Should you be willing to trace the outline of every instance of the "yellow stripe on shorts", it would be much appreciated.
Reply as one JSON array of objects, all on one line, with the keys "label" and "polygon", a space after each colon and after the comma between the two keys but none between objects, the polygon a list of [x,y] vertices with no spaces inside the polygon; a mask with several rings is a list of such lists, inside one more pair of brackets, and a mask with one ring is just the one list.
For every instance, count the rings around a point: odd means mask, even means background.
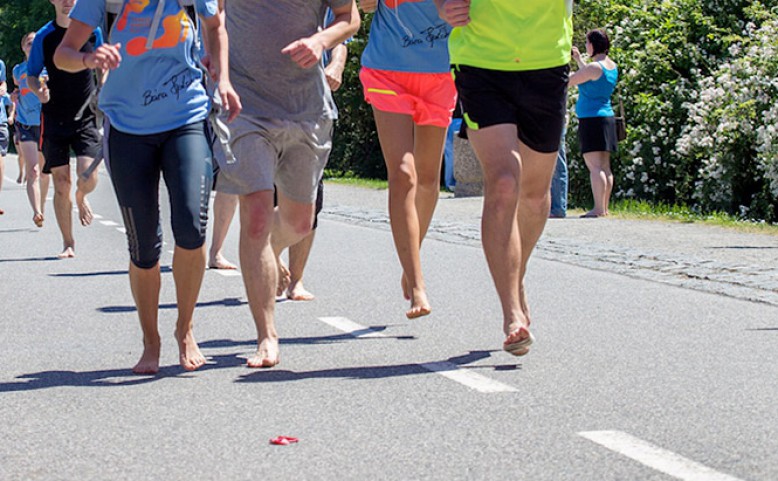
[{"label": "yellow stripe on shorts", "polygon": [[381,94],[397,96],[397,94],[395,91],[383,89],[372,88],[368,88],[368,92]]},{"label": "yellow stripe on shorts", "polygon": [[467,113],[464,113],[463,116],[468,128],[472,130],[478,130],[480,125],[476,122],[472,121]]}]

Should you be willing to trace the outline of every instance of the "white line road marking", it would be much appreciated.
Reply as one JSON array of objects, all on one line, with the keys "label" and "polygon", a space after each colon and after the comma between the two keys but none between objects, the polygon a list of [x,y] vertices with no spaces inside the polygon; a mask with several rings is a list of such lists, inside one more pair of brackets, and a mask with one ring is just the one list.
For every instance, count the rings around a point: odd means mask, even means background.
[{"label": "white line road marking", "polygon": [[[512,392],[518,392],[516,388],[491,379],[480,374],[461,369],[458,365],[450,362],[431,362],[419,364],[423,368],[459,383],[467,387],[483,393]],[[327,324],[356,338],[383,338],[388,337],[377,331],[354,322],[347,318],[341,317],[320,317],[319,319]]]},{"label": "white line road marking", "polygon": [[120,224],[110,220],[103,220],[99,222],[102,223],[100,224],[107,226],[116,226]]},{"label": "white line road marking", "polygon": [[420,365],[430,371],[457,382],[477,391],[484,393],[513,392],[518,392],[518,389],[494,380],[480,374],[461,369],[458,365],[448,362],[433,362],[431,363],[424,363]]},{"label": "white line road marking", "polygon": [[101,219],[104,217],[98,214],[94,213],[93,213],[93,218],[97,219]]},{"label": "white line road marking", "polygon": [[339,317],[321,317],[319,319],[327,324],[356,338],[382,338],[386,336],[379,332],[367,327],[359,325],[347,318]]},{"label": "white line road marking", "polygon": [[581,436],[607,448],[641,463],[653,469],[685,481],[741,481],[743,480],[716,471],[708,467],[620,431],[591,431],[577,433]]},{"label": "white line road marking", "polygon": [[124,234],[126,234],[126,229],[123,227],[117,227],[116,230]]}]

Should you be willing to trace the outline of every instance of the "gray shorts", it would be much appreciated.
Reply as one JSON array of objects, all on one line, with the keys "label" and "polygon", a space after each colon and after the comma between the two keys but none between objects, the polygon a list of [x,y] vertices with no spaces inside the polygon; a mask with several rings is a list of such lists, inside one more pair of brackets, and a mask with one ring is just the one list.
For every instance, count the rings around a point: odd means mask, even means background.
[{"label": "gray shorts", "polygon": [[312,122],[269,119],[241,115],[229,125],[231,136],[230,144],[237,161],[231,164],[227,163],[217,147],[216,158],[220,168],[215,190],[225,193],[243,195],[261,191],[272,191],[275,187],[287,197],[297,202],[313,204],[316,198],[317,187],[330,153],[333,124],[332,120],[324,118]]},{"label": "gray shorts", "polygon": [[[6,123],[2,123],[0,126],[0,156],[6,156],[9,144],[9,131]],[[2,182],[2,179],[0,179],[0,182]]]}]

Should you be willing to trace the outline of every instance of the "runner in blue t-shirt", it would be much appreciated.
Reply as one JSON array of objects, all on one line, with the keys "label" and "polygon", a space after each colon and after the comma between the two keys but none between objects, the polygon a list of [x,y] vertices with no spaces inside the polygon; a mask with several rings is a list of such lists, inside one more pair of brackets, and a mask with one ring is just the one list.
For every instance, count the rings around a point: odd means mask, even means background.
[{"label": "runner in blue t-shirt", "polygon": [[[9,94],[5,93],[0,96],[0,190],[2,190],[4,175],[5,158],[10,140],[9,129],[8,131],[9,118],[11,123],[13,122],[14,112],[14,105]],[[0,209],[0,215],[4,214],[4,210]]]},{"label": "runner in blue t-shirt", "polygon": [[[194,309],[205,269],[205,237],[209,196],[212,182],[212,152],[206,133],[210,102],[203,83],[203,74],[198,67],[197,21],[178,1],[152,0],[141,2],[124,1],[108,35],[108,42],[91,53],[81,53],[80,49],[94,28],[104,23],[106,16],[106,0],[80,0],[71,13],[71,25],[55,55],[56,66],[74,72],[96,68],[111,71],[100,95],[99,106],[105,114],[106,160],[125,223],[130,255],[130,283],[143,331],[144,351],[133,371],[140,374],[156,373],[159,369],[160,341],[157,325],[160,281],[161,229],[159,215],[159,178],[163,175],[169,192],[172,228],[176,244],[173,262],[174,279],[177,287],[178,320],[176,330],[181,366],[187,370],[194,370],[206,364],[192,333]],[[221,99],[233,119],[241,109],[240,102],[230,83],[227,65],[226,31],[222,22],[221,6],[218,0],[195,0],[193,9],[202,20],[206,42],[210,54],[209,71],[218,88]]]},{"label": "runner in blue t-shirt", "polygon": [[3,95],[7,93],[6,71],[6,67],[4,62],[0,59],[0,95]]},{"label": "runner in blue t-shirt", "polygon": [[42,173],[45,162],[41,149],[40,139],[41,129],[41,102],[28,85],[28,61],[36,32],[30,32],[22,37],[21,48],[27,60],[13,67],[13,77],[18,89],[18,106],[15,127],[18,140],[20,157],[24,158],[26,173],[26,186],[29,201],[33,210],[33,221],[38,227],[42,227],[44,221],[45,201],[48,191],[50,180],[50,174]]}]

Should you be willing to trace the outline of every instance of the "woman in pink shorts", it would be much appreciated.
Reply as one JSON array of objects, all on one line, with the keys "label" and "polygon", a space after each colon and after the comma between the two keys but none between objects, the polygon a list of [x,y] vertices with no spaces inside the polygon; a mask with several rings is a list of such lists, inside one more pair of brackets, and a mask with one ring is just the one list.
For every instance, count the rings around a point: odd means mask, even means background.
[{"label": "woman in pink shorts", "polygon": [[415,318],[431,313],[421,268],[420,247],[429,226],[439,196],[441,163],[446,133],[456,101],[456,89],[450,72],[447,41],[452,27],[439,18],[434,0],[362,0],[358,3],[363,11],[375,13],[367,46],[363,54],[360,76],[366,101],[372,105],[389,181],[389,212],[394,241],[403,270],[402,287],[405,298],[412,303],[406,317]]}]

